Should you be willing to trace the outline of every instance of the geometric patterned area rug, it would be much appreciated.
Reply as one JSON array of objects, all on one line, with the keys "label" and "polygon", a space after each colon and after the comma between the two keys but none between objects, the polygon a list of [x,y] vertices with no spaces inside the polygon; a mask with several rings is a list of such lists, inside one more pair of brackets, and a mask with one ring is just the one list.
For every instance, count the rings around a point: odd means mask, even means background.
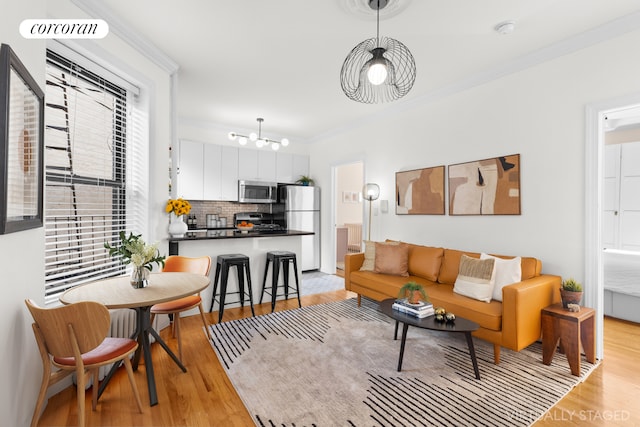
[{"label": "geometric patterned area rug", "polygon": [[595,366],[581,359],[581,377],[571,375],[565,356],[557,353],[550,366],[543,365],[541,346],[539,342],[519,352],[502,349],[500,365],[493,365],[493,345],[474,338],[481,379],[476,380],[464,336],[409,327],[402,372],[396,372],[400,341],[393,341],[394,321],[377,310],[377,303],[363,299],[359,308],[355,298],[210,325],[213,337],[211,344],[234,386],[257,425],[290,427],[321,426],[530,426],[592,371]]}]

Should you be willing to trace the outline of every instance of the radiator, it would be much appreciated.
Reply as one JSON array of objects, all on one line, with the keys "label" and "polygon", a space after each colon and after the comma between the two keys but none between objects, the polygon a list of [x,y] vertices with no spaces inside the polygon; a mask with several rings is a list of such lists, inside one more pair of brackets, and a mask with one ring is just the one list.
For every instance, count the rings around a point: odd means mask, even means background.
[{"label": "radiator", "polygon": [[353,253],[362,252],[362,223],[345,223],[344,225],[348,230],[348,247],[348,252]]}]

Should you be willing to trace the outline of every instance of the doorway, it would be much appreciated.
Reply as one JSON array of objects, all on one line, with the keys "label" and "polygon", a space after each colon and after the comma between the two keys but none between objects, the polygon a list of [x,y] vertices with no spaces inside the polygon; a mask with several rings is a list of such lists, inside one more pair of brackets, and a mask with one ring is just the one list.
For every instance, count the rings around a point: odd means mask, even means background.
[{"label": "doorway", "polygon": [[603,359],[604,308],[603,228],[603,200],[604,196],[605,132],[607,124],[607,116],[633,106],[640,106],[640,92],[631,95],[588,105],[586,109],[585,186],[585,297],[585,305],[596,309],[596,358]]},{"label": "doorway", "polygon": [[344,270],[344,255],[351,252],[360,252],[362,248],[363,204],[363,200],[361,192],[364,178],[363,164],[362,160],[334,166],[334,236],[335,242],[333,254],[335,261],[337,275],[342,275]]}]

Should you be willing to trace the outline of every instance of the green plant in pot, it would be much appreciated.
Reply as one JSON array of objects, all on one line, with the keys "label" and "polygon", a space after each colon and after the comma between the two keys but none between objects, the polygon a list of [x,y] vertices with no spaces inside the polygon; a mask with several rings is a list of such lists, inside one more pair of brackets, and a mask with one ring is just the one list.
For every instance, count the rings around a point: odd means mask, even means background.
[{"label": "green plant in pot", "polygon": [[409,303],[413,304],[417,304],[421,301],[429,302],[429,300],[425,290],[424,290],[423,286],[415,282],[408,282],[401,287],[398,296],[401,299],[406,298]]},{"label": "green plant in pot", "polygon": [[583,290],[582,285],[572,278],[567,279],[562,281],[561,287],[560,289],[562,304],[564,308],[568,308],[568,304],[579,304],[582,298]]},{"label": "green plant in pot", "polygon": [[311,178],[307,176],[303,175],[301,175],[299,179],[296,182],[296,184],[299,184],[305,186],[313,186],[314,184],[314,180]]}]

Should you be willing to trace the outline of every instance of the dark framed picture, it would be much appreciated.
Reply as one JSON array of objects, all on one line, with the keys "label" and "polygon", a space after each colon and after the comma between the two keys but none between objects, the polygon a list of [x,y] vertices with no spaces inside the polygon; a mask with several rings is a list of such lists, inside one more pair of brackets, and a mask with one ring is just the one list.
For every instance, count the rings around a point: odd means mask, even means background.
[{"label": "dark framed picture", "polygon": [[520,154],[515,154],[453,165],[449,165],[448,175],[449,181],[449,215],[520,215],[521,211],[520,170]]},{"label": "dark framed picture", "polygon": [[445,215],[445,166],[438,166],[407,171],[396,172],[396,214],[401,215]]},{"label": "dark framed picture", "polygon": [[0,175],[0,234],[4,234],[43,226],[44,108],[44,94],[18,57],[8,45],[2,44],[0,48],[0,163],[2,169]]}]

